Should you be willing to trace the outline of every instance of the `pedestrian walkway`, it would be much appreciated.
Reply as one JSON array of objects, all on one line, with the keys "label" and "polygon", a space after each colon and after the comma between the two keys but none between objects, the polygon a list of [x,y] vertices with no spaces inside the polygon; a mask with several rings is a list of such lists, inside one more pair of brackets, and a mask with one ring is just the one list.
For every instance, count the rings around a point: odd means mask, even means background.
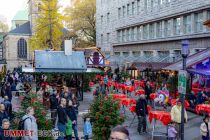
[{"label": "pedestrian walkway", "polygon": [[[188,140],[199,140],[201,139],[200,134],[200,128],[199,128],[202,121],[202,117],[197,115],[193,113],[187,112],[188,114],[189,120],[185,125],[185,139]],[[135,120],[133,125],[129,128],[130,123],[133,118],[133,115],[128,111],[130,110],[126,109],[126,120],[123,125],[127,127],[130,133],[131,139],[132,140],[151,140],[151,134],[152,126],[148,121],[148,132],[147,134],[139,135],[137,131],[137,117]],[[90,92],[86,92],[88,93],[84,93],[84,101],[80,103],[79,111],[80,111],[78,118],[78,126],[79,134],[80,138],[83,137],[83,121],[82,116],[86,113],[88,112],[89,105],[90,105],[93,99],[92,93]],[[156,127],[159,132],[166,132],[166,127],[161,124],[161,123],[157,121],[157,123]],[[161,137],[155,137],[154,140],[163,140],[167,138]]]}]

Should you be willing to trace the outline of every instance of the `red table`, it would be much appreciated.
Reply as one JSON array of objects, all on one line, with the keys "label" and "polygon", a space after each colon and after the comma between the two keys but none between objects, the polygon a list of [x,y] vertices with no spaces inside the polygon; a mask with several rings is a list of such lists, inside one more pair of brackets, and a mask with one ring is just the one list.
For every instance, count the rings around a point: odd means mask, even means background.
[{"label": "red table", "polygon": [[127,107],[133,105],[137,104],[136,103],[136,100],[131,98],[122,98],[121,101],[121,103]]},{"label": "red table", "polygon": [[126,98],[128,97],[124,94],[112,94],[110,95],[114,98],[112,99],[119,99]]},{"label": "red table", "polygon": [[149,114],[149,119],[150,123],[151,123],[153,119],[161,121],[163,124],[164,125],[168,125],[171,121],[171,117],[170,112],[162,111],[151,111]]},{"label": "red table", "polygon": [[134,86],[124,86],[124,90],[127,91],[131,92],[135,91],[135,90]]},{"label": "red table", "polygon": [[[171,102],[171,106],[172,106],[176,105],[177,101],[176,99],[172,99]],[[185,108],[188,108],[190,105],[188,101],[186,99],[184,103]]]},{"label": "red table", "polygon": [[210,114],[210,104],[200,104],[196,106],[196,111],[199,115],[200,112],[205,112],[209,114]]},{"label": "red table", "polygon": [[142,89],[140,89],[136,91],[135,96],[145,94],[145,91]]}]

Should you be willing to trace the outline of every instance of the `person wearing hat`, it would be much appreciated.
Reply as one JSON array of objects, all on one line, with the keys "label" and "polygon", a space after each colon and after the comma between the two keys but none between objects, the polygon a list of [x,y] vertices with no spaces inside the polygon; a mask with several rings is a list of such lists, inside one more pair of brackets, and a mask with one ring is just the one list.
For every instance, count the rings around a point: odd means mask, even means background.
[{"label": "person wearing hat", "polygon": [[202,140],[210,140],[209,133],[209,128],[210,126],[209,119],[208,115],[206,115],[203,120],[203,122],[200,127],[200,132],[202,136]]},{"label": "person wearing hat", "polygon": [[[178,133],[177,134],[177,138],[180,138],[181,134],[181,128],[180,130],[181,126],[181,115],[182,107],[181,100],[179,99],[177,99],[177,103],[176,105],[172,107],[171,112],[171,118],[174,123],[175,121],[176,127],[176,129]],[[184,110],[184,114],[185,122],[187,122],[187,114],[186,110]]]}]

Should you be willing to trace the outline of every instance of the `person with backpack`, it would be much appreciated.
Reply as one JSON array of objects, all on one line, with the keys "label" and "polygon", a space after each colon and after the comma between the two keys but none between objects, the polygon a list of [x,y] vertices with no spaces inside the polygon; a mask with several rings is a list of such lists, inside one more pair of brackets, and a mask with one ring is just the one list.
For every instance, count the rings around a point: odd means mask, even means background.
[{"label": "person with backpack", "polygon": [[12,116],[12,105],[8,98],[8,96],[5,96],[4,98],[4,102],[3,103],[5,107],[5,110],[9,117],[10,120]]},{"label": "person with backpack", "polygon": [[22,137],[22,140],[38,140],[38,129],[36,119],[34,116],[34,108],[32,107],[28,107],[26,110],[26,115],[23,116],[22,119],[19,124],[19,130],[26,130],[33,131],[33,135],[27,136]]},{"label": "person with backpack", "polygon": [[53,119],[53,124],[55,124],[55,122],[57,114],[57,109],[59,104],[58,103],[58,99],[56,97],[56,92],[57,94],[56,90],[53,90],[49,98],[50,102],[51,117],[52,121]]}]

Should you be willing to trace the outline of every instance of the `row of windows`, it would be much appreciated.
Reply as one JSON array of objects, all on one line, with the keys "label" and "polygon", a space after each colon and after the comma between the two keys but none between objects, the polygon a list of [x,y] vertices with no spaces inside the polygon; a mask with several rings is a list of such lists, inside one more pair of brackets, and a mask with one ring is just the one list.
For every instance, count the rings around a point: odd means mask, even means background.
[{"label": "row of windows", "polygon": [[154,4],[157,3],[159,5],[163,5],[164,3],[168,3],[172,1],[170,0],[136,0],[130,3],[128,3],[128,4],[118,8],[118,18],[120,18],[132,15],[139,14],[141,10],[146,11],[150,6],[152,10],[156,5]]},{"label": "row of windows", "polygon": [[[188,34],[193,33],[193,30],[196,33],[203,32],[204,27],[203,23],[205,19],[203,17],[203,12],[199,13],[197,13],[184,16],[185,17],[180,17],[168,20],[161,21],[149,24],[141,25],[135,27],[131,27],[126,29],[118,30],[117,33],[117,38],[118,42],[122,42],[135,41],[149,39],[159,38],[168,37],[172,36],[181,35],[181,31],[184,34]],[[208,16],[210,17],[210,12],[208,12]],[[194,20],[192,20],[192,18],[194,15]]]}]

